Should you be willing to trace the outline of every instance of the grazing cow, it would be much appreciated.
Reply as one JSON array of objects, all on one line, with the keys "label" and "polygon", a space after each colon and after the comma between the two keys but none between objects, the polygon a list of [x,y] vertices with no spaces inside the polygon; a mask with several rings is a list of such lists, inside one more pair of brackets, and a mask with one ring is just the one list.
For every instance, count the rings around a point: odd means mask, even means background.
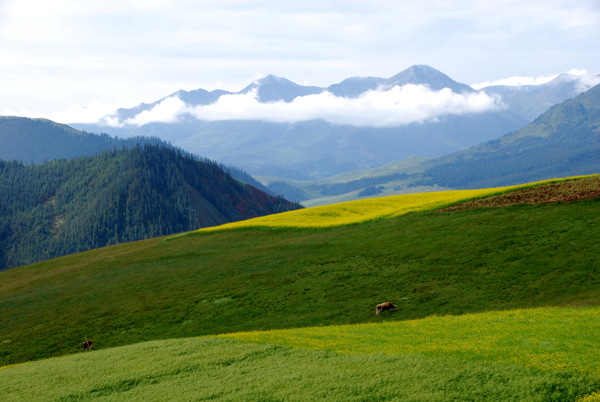
[{"label": "grazing cow", "polygon": [[87,351],[91,351],[93,347],[93,342],[90,340],[86,340],[82,345],[82,349],[84,352]]},{"label": "grazing cow", "polygon": [[393,304],[389,302],[383,302],[385,303],[378,304],[376,307],[376,316],[379,316],[382,310],[383,311],[390,311],[399,309]]}]

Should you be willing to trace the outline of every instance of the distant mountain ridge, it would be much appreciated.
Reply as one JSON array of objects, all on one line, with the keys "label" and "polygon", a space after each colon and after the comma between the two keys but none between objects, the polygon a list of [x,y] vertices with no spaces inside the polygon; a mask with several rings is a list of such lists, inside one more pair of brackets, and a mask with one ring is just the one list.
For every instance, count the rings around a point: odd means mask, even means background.
[{"label": "distant mountain ridge", "polygon": [[554,177],[561,177],[600,173],[600,84],[576,97],[556,105],[540,116],[531,124],[519,130],[472,148],[435,159],[429,162],[432,166],[424,170],[420,184],[435,184],[458,188],[480,188],[492,185],[499,186],[534,181]]},{"label": "distant mountain ridge", "polygon": [[138,145],[152,144],[159,145],[169,145],[157,137],[134,137],[125,139],[111,137],[106,134],[98,135],[80,131],[66,125],[57,123],[46,119],[34,119],[22,117],[0,116],[0,159],[21,161],[25,163],[40,163],[47,160],[60,159],[66,159],[88,155],[93,155],[112,148],[128,148]]},{"label": "distant mountain ridge", "polygon": [[447,87],[457,93],[468,92],[476,92],[470,86],[456,82],[446,75],[427,65],[415,65],[387,79],[375,77],[352,77],[327,87],[305,86],[297,84],[285,78],[270,74],[250,84],[238,92],[219,90],[208,91],[201,89],[189,91],[181,90],[148,104],[143,103],[132,108],[121,108],[108,118],[114,119],[119,123],[124,123],[143,111],[150,110],[168,98],[175,97],[180,99],[190,106],[206,105],[216,102],[222,95],[246,94],[252,91],[257,91],[258,100],[263,103],[282,101],[291,102],[298,97],[314,94],[318,94],[327,91],[337,96],[355,98],[370,90],[375,90],[381,87],[403,86],[408,84],[419,85],[425,85],[437,91]]},{"label": "distant mountain ridge", "polygon": [[[493,87],[476,91],[468,85],[457,82],[442,72],[425,65],[414,65],[389,78],[367,77],[353,77],[327,87],[303,86],[284,78],[269,75],[254,82],[237,92],[214,90],[179,91],[149,104],[142,104],[130,109],[120,109],[106,119],[121,126],[72,124],[77,128],[92,132],[105,132],[122,137],[139,136],[158,137],[186,150],[228,164],[238,166],[255,176],[265,176],[301,180],[319,179],[350,171],[373,168],[415,156],[431,158],[466,149],[524,127],[535,117],[553,105],[578,94],[577,77],[564,77],[546,85],[517,90],[513,88]],[[472,96],[488,96],[497,98],[498,106],[493,110],[441,115],[434,119],[379,127],[375,126],[332,123],[319,118],[292,122],[276,122],[249,118],[243,119],[201,120],[193,115],[193,110],[215,103],[224,95],[255,94],[258,106],[276,102],[288,104],[302,97],[310,95],[322,96],[326,91],[332,96],[354,100],[372,91],[386,91],[407,85],[423,86],[435,92],[444,90],[461,97]],[[177,118],[162,122],[145,119],[134,120],[143,112],[149,112],[166,101],[179,102],[179,106],[186,111]],[[128,124],[134,122],[148,121],[140,126]]]},{"label": "distant mountain ridge", "polygon": [[[305,86],[297,84],[287,79],[270,74],[250,84],[241,90],[234,92],[219,89],[211,91],[200,89],[190,91],[180,90],[149,104],[143,103],[132,108],[120,108],[110,117],[122,124],[142,111],[149,110],[168,98],[177,97],[190,106],[207,105],[215,102],[223,95],[246,94],[256,89],[259,101],[264,103],[281,101],[290,102],[299,97],[313,94],[317,94],[327,91],[337,96],[349,98],[355,98],[368,91],[396,86],[413,85],[424,85],[435,91],[448,88],[457,93],[471,93],[478,92],[468,85],[454,80],[445,74],[427,65],[414,65],[389,78],[371,77],[351,77],[327,87]],[[495,93],[504,96],[508,107],[518,112],[523,111],[523,116],[532,120],[553,105],[581,93],[584,89],[578,87],[578,77],[565,72],[548,83],[537,85],[513,86],[491,86],[485,87],[479,90],[488,93]],[[524,109],[519,104],[531,102],[537,103],[540,99],[531,101],[530,97],[541,96],[547,96],[549,92],[554,92],[552,98],[532,110]],[[516,98],[517,104],[513,105]]]},{"label": "distant mountain ridge", "polygon": [[556,104],[576,96],[584,91],[586,88],[579,83],[578,77],[571,74],[565,73],[546,83],[537,85],[511,86],[491,86],[483,88],[484,92],[499,94],[510,109],[532,121],[537,117],[549,109]]},{"label": "distant mountain ridge", "polygon": [[[449,114],[430,120],[388,127],[356,126],[348,124],[334,124],[321,119],[304,120],[291,123],[285,123],[256,120],[200,120],[185,114],[173,122],[149,122],[141,126],[123,124],[144,111],[150,111],[168,100],[180,101],[182,107],[192,108],[213,103],[221,96],[234,94],[230,92],[197,90],[192,92],[179,91],[151,104],[144,104],[132,109],[121,109],[106,118],[123,125],[119,127],[100,125],[72,124],[77,128],[92,132],[105,132],[123,137],[138,136],[158,137],[186,150],[227,164],[239,166],[253,175],[278,176],[295,179],[322,178],[347,171],[374,167],[413,156],[435,157],[466,148],[522,127],[528,123],[526,119],[509,110],[500,110],[457,115]],[[235,94],[255,93],[259,104],[278,102],[289,103],[302,96],[321,94],[326,91],[335,96],[356,98],[371,90],[387,91],[395,87],[411,84],[428,87],[432,92],[445,88],[465,94],[476,94],[473,89],[428,66],[418,65],[387,79],[372,77],[348,79],[327,88],[301,86],[286,79],[270,75],[253,83]]]}]

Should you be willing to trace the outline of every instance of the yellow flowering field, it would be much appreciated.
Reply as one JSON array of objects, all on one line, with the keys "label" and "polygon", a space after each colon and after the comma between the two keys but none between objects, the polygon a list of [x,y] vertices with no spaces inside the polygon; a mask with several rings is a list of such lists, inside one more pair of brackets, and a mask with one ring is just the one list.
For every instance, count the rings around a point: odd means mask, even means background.
[{"label": "yellow flowering field", "polygon": [[276,214],[230,223],[214,227],[199,229],[198,232],[203,232],[251,227],[279,227],[302,228],[321,228],[359,223],[382,218],[390,218],[416,211],[421,211],[434,209],[461,201],[488,196],[535,185],[560,181],[560,178],[528,184],[494,188],[469,190],[457,190],[421,193],[406,194],[352,201],[329,205],[308,208]]},{"label": "yellow flowering field", "polygon": [[415,211],[431,209],[459,201],[495,193],[503,190],[500,189],[485,189],[481,190],[460,190],[424,193],[408,194],[352,201],[336,204],[308,208],[260,217],[242,221],[230,223],[215,227],[200,229],[200,231],[208,231],[230,229],[234,228],[263,226],[272,227],[320,228],[358,223],[381,218],[392,217]]},{"label": "yellow flowering field", "polygon": [[485,194],[478,190],[466,190],[464,191],[452,191],[412,194],[377,198],[347,202],[338,204],[314,207],[233,223],[221,226],[222,229],[245,226],[270,226],[293,227],[325,227],[358,223],[385,217],[391,217],[414,211],[422,210]]},{"label": "yellow flowering field", "polygon": [[485,360],[509,363],[555,372],[575,372],[600,378],[600,307],[587,308],[540,308],[480,313],[460,316],[434,316],[419,320],[353,325],[301,328],[296,329],[248,332],[219,335],[219,337],[257,343],[279,344],[294,348],[332,351],[338,353],[365,354],[421,354],[435,356],[446,354],[472,360]]}]

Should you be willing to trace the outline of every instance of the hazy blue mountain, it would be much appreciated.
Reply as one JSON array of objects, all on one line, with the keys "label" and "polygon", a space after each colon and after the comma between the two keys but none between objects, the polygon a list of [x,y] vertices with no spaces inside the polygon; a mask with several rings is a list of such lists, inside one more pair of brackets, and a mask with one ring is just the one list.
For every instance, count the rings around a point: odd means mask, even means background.
[{"label": "hazy blue mountain", "polygon": [[[233,92],[222,90],[207,91],[203,89],[188,91],[181,90],[151,103],[143,103],[132,108],[120,108],[110,117],[122,123],[142,112],[151,109],[166,99],[172,97],[177,97],[191,106],[204,105],[216,102],[220,96],[228,94],[245,94],[256,89],[259,102],[263,103],[281,101],[290,102],[297,97],[320,93],[326,90],[337,96],[355,98],[367,91],[376,89],[382,86],[387,87],[410,84],[429,86],[433,90],[440,90],[444,88],[449,88],[458,93],[474,91],[470,86],[457,82],[434,68],[424,65],[415,65],[387,79],[376,77],[353,77],[325,88],[313,86],[303,86],[295,83],[285,78],[269,75],[254,82],[237,92]],[[112,130],[116,133],[122,134],[125,130]]]},{"label": "hazy blue mountain", "polygon": [[[407,84],[424,85],[437,91],[447,87],[457,93],[470,93],[476,91],[469,86],[455,81],[445,74],[427,65],[414,65],[389,78],[371,77],[351,77],[326,88],[299,85],[285,78],[269,75],[254,82],[237,92],[218,90],[208,91],[201,89],[189,91],[181,90],[151,103],[142,103],[134,107],[118,109],[110,118],[122,123],[140,113],[151,109],[167,98],[176,97],[191,106],[205,105],[216,102],[220,96],[228,94],[244,94],[256,89],[259,102],[290,101],[298,97],[328,91],[337,96],[351,98],[355,98],[367,91]],[[578,77],[567,74],[563,74],[550,82],[542,85],[510,86],[491,86],[481,89],[485,92],[501,95],[510,110],[531,121],[555,104],[577,95],[583,91],[578,84]],[[136,128],[112,129],[108,127],[100,131],[126,136]],[[83,128],[83,124],[74,124],[77,128]]]},{"label": "hazy blue mountain", "polygon": [[[527,125],[527,120],[510,111],[499,110],[494,112],[455,116],[443,116],[434,121],[391,127],[375,127],[332,124],[321,120],[303,121],[292,123],[274,123],[256,120],[202,121],[187,115],[183,116],[175,123],[149,123],[140,127],[128,125],[114,128],[90,125],[73,125],[89,131],[101,131],[120,136],[156,136],[190,152],[242,168],[253,175],[280,176],[289,178],[304,179],[325,177],[350,170],[369,168],[412,156],[434,157],[467,148]],[[298,97],[328,91],[337,96],[353,98],[369,90],[409,84],[426,85],[433,90],[449,88],[456,92],[475,92],[467,85],[459,83],[431,67],[419,65],[411,67],[388,79],[373,77],[353,77],[325,88],[298,85],[287,79],[270,75],[254,82],[237,93],[241,94],[256,91],[259,102],[290,102]],[[224,92],[196,90],[189,92],[182,91],[172,94],[192,106],[213,102]],[[141,105],[136,109],[118,111],[118,121],[133,117],[138,110],[146,110],[152,105]]]},{"label": "hazy blue mountain", "polygon": [[509,109],[532,121],[537,117],[555,105],[566,100],[575,97],[583,91],[578,77],[570,74],[562,74],[550,82],[538,85],[512,86],[490,86],[481,89],[487,93],[501,95],[503,102],[507,105]]},{"label": "hazy blue mountain", "polygon": [[386,79],[375,77],[351,77],[337,84],[333,84],[327,88],[328,91],[337,96],[349,98],[355,98],[370,90],[374,90],[382,86],[386,83]]},{"label": "hazy blue mountain", "polygon": [[[161,138],[188,151],[244,169],[253,175],[274,176],[306,180],[326,177],[352,170],[372,168],[413,156],[436,157],[462,150],[522,128],[554,104],[576,95],[581,91],[576,77],[564,75],[547,84],[524,87],[487,87],[483,91],[501,96],[506,109],[492,112],[442,116],[436,120],[393,127],[371,127],[334,124],[319,120],[290,123],[274,123],[257,120],[245,120],[201,121],[190,115],[183,115],[174,123],[149,123],[142,126],[124,125],[115,128],[95,125],[73,125],[78,128],[94,132],[105,132],[123,137],[138,136],[152,136]],[[299,85],[287,79],[270,75],[254,82],[235,94],[243,94],[255,90],[259,102],[290,102],[299,97],[328,91],[339,97],[355,98],[369,90],[388,89],[396,85],[424,85],[435,91],[448,88],[457,93],[477,93],[470,86],[455,81],[440,71],[426,65],[415,65],[389,78],[367,77],[352,77],[325,88]],[[216,101],[220,96],[231,92],[217,90],[210,92],[199,89],[191,92],[181,91],[171,94],[191,106],[204,105]],[[120,122],[156,105],[158,101],[148,105],[143,104],[133,109],[119,109],[117,116]]]},{"label": "hazy blue mountain", "polygon": [[281,101],[290,102],[297,97],[321,93],[324,89],[319,87],[299,85],[287,79],[271,75],[265,77],[254,82],[239,92],[239,93],[244,94],[256,89],[258,100],[263,103]]},{"label": "hazy blue mountain", "polygon": [[80,131],[68,126],[45,119],[33,119],[21,117],[0,116],[0,159],[21,161],[25,163],[40,163],[47,160],[66,159],[87,155],[95,155],[107,149],[129,147],[146,144],[160,144],[167,145],[164,141],[158,138],[144,137],[146,138],[137,137],[126,139],[110,137],[106,134],[98,135]]},{"label": "hazy blue mountain", "polygon": [[389,86],[402,86],[407,84],[420,85],[426,85],[433,90],[438,91],[449,87],[454,93],[475,92],[475,90],[468,85],[456,82],[446,75],[431,67],[424,65],[415,65],[401,72],[386,80],[385,84]]},{"label": "hazy blue mountain", "polygon": [[255,120],[213,121],[184,121],[176,124],[162,123],[151,123],[138,128],[131,133],[138,136],[159,136],[188,151],[231,165],[239,166],[253,175],[285,177],[302,180],[325,177],[351,170],[371,168],[416,155],[428,157],[441,156],[492,139],[526,125],[527,121],[508,111],[475,114],[470,116],[445,116],[434,122],[417,123],[396,127],[359,127],[347,125],[334,125],[322,120],[313,120],[294,123],[274,123]]}]

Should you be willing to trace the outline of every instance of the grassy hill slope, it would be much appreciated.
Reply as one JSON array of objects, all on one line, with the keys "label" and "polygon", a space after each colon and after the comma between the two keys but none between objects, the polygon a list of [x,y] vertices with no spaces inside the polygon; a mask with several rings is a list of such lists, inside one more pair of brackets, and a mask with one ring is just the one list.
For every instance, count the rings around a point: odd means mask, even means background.
[{"label": "grassy hill slope", "polygon": [[[600,305],[600,269],[596,263],[600,254],[600,198],[570,203],[519,205],[441,213],[424,211],[352,225],[321,228],[246,228],[195,233],[169,239],[159,238],[94,250],[0,273],[0,365],[76,352],[86,336],[94,340],[101,349],[148,340],[252,330],[412,319],[437,314],[454,314],[538,306]],[[399,313],[378,318],[374,317],[374,304],[387,300],[398,303]]]},{"label": "grassy hill slope", "polygon": [[336,326],[235,334],[222,336],[155,341],[34,362],[0,369],[0,400],[83,400],[100,398],[125,401],[200,400],[299,400],[370,401],[377,400],[432,401],[467,400],[572,401],[582,397],[593,401],[600,396],[600,356],[596,347],[600,339],[600,308],[551,308],[520,310],[451,317],[431,317],[421,320],[347,326]]}]

